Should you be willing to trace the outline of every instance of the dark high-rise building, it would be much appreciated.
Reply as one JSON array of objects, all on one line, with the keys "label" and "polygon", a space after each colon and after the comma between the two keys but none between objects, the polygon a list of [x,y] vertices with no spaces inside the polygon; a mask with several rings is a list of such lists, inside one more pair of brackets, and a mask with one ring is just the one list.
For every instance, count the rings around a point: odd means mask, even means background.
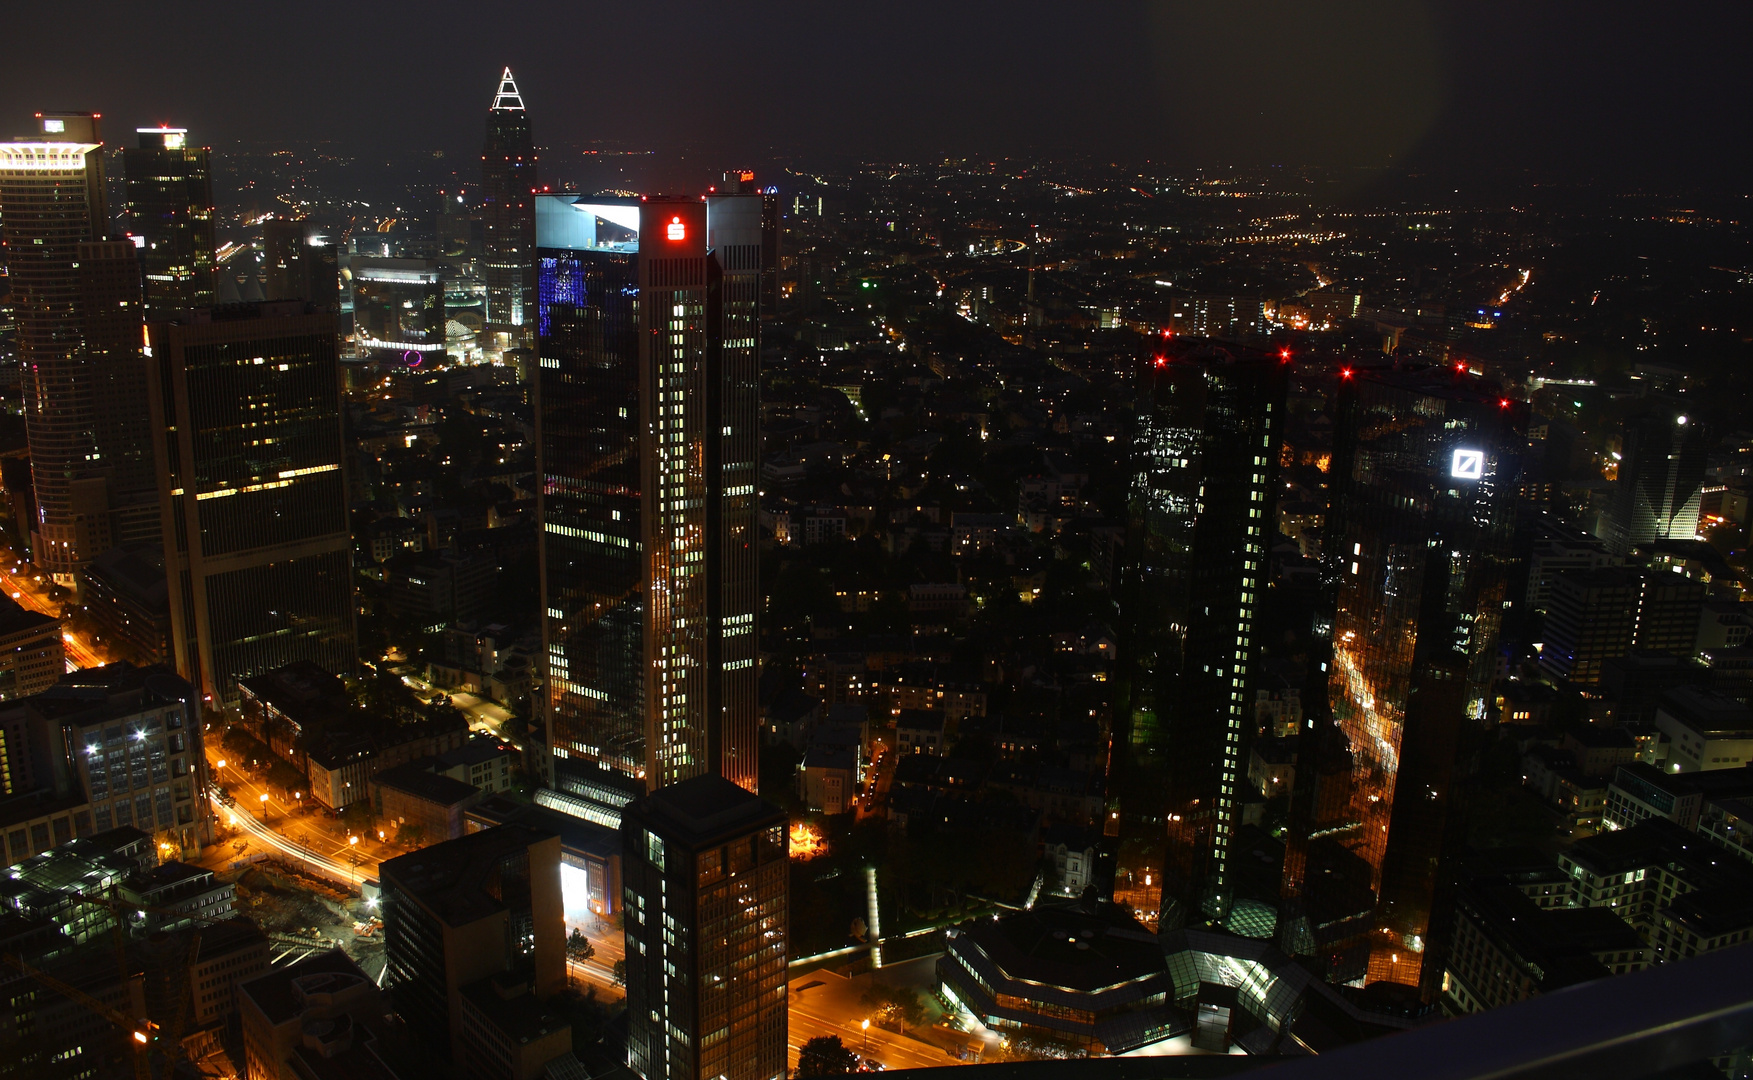
[{"label": "dark high-rise building", "polygon": [[110,231],[101,141],[96,114],[38,114],[39,136],[0,144],[0,234],[13,297],[20,362],[25,376],[25,420],[31,455],[37,514],[29,535],[32,560],[61,584],[72,588],[79,567],[110,545],[108,498],[103,479],[93,475],[93,409],[80,316],[79,244],[106,239]]},{"label": "dark high-rise building", "polygon": [[1636,547],[1661,539],[1692,540],[1696,536],[1707,463],[1707,445],[1701,425],[1675,406],[1657,406],[1626,421],[1617,479],[1601,531],[1611,553],[1623,557]]},{"label": "dark high-rise building", "polygon": [[146,375],[141,359],[143,323],[140,272],[135,245],[125,240],[83,242],[77,246],[77,269],[92,444],[86,466],[76,484],[83,490],[101,483],[109,513],[104,550],[114,545],[157,541],[161,532],[151,426],[142,405],[146,391]]},{"label": "dark high-rise building", "polygon": [[1556,679],[1586,686],[1600,684],[1608,662],[1625,657],[1634,649],[1664,652],[1690,658],[1696,645],[1708,587],[1683,576],[1642,567],[1616,566],[1584,570],[1564,570],[1553,576],[1538,665]]},{"label": "dark high-rise building", "polygon": [[1619,566],[1558,571],[1551,579],[1539,666],[1555,678],[1580,685],[1598,684],[1606,661],[1626,655],[1634,645],[1644,575],[1639,568]]},{"label": "dark high-rise building", "polygon": [[543,1067],[571,1050],[570,1028],[564,1020],[543,1016],[543,1005],[566,988],[566,967],[560,836],[542,829],[509,823],[463,836],[384,862],[380,869],[385,937],[386,983],[411,1034],[434,1047],[444,1047],[462,1075],[518,1080],[541,1075]]},{"label": "dark high-rise building", "polygon": [[267,301],[304,300],[327,312],[339,311],[338,247],[323,237],[312,233],[304,219],[272,218],[263,223],[264,253],[263,259],[264,279],[263,295]]},{"label": "dark high-rise building", "polygon": [[1267,579],[1266,555],[1274,527],[1275,489],[1287,387],[1288,358],[1239,346],[1206,342],[1177,345],[1145,362],[1137,381],[1137,423],[1124,608],[1131,697],[1122,710],[1129,723],[1124,741],[1116,738],[1120,845],[1116,888],[1138,904],[1151,875],[1160,884],[1163,926],[1184,922],[1190,905],[1220,916],[1227,907],[1226,869],[1238,795],[1246,781],[1246,756],[1254,734],[1252,684],[1258,653],[1255,629]]},{"label": "dark high-rise building", "polygon": [[715,772],[752,791],[756,782],[756,562],[753,542],[758,411],[758,350],[761,199],[734,193],[690,200],[589,199],[570,194],[537,196],[540,293],[536,403],[540,470],[548,737],[557,786],[587,796],[624,803],[628,792]]},{"label": "dark high-rise building", "polygon": [[510,69],[506,68],[488,115],[482,161],[482,182],[486,300],[485,329],[489,341],[504,349],[528,346],[536,307],[535,253],[536,233],[533,194],[537,185],[537,164],[528,115]]},{"label": "dark high-rise building", "polygon": [[1331,978],[1422,984],[1433,996],[1442,971],[1448,916],[1443,864],[1465,822],[1466,784],[1494,670],[1499,629],[1514,572],[1514,509],[1526,436],[1527,405],[1504,398],[1496,387],[1446,367],[1341,373],[1324,569],[1335,596],[1329,677],[1331,720],[1303,733],[1310,760],[1300,763],[1284,881],[1289,918],[1281,921],[1281,940],[1298,952],[1325,958]]},{"label": "dark high-rise building", "polygon": [[184,310],[213,305],[216,290],[214,218],[215,209],[210,170],[210,148],[188,145],[186,129],[162,127],[137,129],[140,146],[123,150],[128,211],[139,247],[148,319],[167,319]]},{"label": "dark high-rise building", "polygon": [[787,1070],[787,915],[789,871],[785,812],[720,777],[705,774],[658,790],[626,806],[622,822],[624,908],[629,1066],[643,1080],[782,1080]]},{"label": "dark high-rise building", "polygon": [[349,672],[355,661],[350,535],[346,511],[338,362],[333,318],[298,301],[197,310],[181,321],[148,326],[150,415],[157,439],[163,541],[177,668],[204,692],[222,701],[236,698],[236,680],[305,659],[335,674]]},{"label": "dark high-rise building", "polygon": [[778,275],[780,260],[779,247],[781,235],[779,194],[777,187],[760,188],[755,181],[755,174],[749,170],[726,171],[717,190],[724,193],[747,194],[760,194],[762,201],[762,216],[761,267],[759,283],[760,316],[764,320],[770,320],[776,315],[779,294]]}]

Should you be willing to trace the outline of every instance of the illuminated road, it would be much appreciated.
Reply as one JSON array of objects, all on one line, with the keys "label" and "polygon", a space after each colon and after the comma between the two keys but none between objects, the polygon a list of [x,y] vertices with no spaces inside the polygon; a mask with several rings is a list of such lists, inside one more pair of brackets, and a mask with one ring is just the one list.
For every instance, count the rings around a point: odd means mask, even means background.
[{"label": "illuminated road", "polygon": [[600,955],[589,961],[581,962],[568,958],[568,971],[571,976],[589,984],[599,991],[599,1000],[606,991],[608,1001],[619,1001],[625,997],[625,990],[614,982],[611,968],[602,963]]},{"label": "illuminated road", "polygon": [[272,849],[335,881],[355,885],[364,878],[375,877],[378,869],[377,864],[363,861],[356,870],[347,863],[305,848],[293,841],[275,832],[244,808],[241,804],[230,809],[214,801],[214,808],[219,820],[243,830],[258,844]]},{"label": "illuminated road", "polygon": [[[868,1031],[868,1055],[889,1070],[903,1068],[925,1068],[961,1064],[942,1049],[873,1025]],[[799,1007],[794,996],[788,1017],[789,1062],[796,1069],[801,1046],[811,1038],[837,1035],[848,1049],[865,1056],[866,1034],[857,1021],[833,1021],[815,1015]]]},{"label": "illuminated road", "polygon": [[933,1067],[964,1063],[936,1041],[976,1047],[979,1040],[938,1028],[925,1029],[923,1038],[891,1031],[873,1024],[866,1032],[860,1022],[871,1014],[860,998],[869,985],[869,978],[850,979],[822,968],[789,980],[788,1040],[794,1067],[800,1047],[811,1038],[837,1035],[846,1047],[858,1053],[868,1043],[868,1055],[887,1069]]},{"label": "illuminated road", "polygon": [[[401,853],[363,833],[357,845],[348,843],[345,831],[331,827],[331,819],[315,816],[292,805],[234,766],[218,768],[218,750],[209,746],[209,768],[216,787],[222,781],[236,805],[226,808],[215,796],[212,800],[217,821],[243,829],[254,843],[256,852],[264,845],[335,880],[356,886],[363,880],[377,876],[380,859]],[[267,795],[269,825],[262,823],[263,795]],[[351,856],[359,857],[357,868],[352,864]]]},{"label": "illuminated road", "polygon": [[[56,617],[62,615],[62,606],[51,598],[43,584],[14,555],[11,567],[0,566],[0,585],[8,596],[28,610]],[[108,661],[91,643],[86,634],[63,624],[63,636],[67,671],[104,665]]]}]

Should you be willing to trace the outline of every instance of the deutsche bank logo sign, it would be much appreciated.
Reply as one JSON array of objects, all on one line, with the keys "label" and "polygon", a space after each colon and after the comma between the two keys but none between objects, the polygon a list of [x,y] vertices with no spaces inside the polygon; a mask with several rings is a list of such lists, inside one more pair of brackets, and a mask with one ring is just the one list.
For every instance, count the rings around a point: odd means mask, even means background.
[{"label": "deutsche bank logo sign", "polygon": [[1455,449],[1452,454],[1451,477],[1458,479],[1476,480],[1483,478],[1484,454],[1481,450]]}]

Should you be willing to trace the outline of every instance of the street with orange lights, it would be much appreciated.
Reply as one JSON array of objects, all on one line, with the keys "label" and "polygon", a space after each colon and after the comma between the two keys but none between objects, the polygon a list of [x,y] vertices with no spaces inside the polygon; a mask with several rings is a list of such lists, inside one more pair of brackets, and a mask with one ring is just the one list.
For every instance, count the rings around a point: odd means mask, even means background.
[{"label": "street with orange lights", "polygon": [[[8,565],[0,566],[0,585],[8,596],[28,610],[56,617],[62,616],[66,608],[50,595],[49,586],[28,564],[15,559]],[[66,652],[67,670],[72,670],[101,666],[109,661],[91,641],[88,632],[63,623],[63,641]]]}]

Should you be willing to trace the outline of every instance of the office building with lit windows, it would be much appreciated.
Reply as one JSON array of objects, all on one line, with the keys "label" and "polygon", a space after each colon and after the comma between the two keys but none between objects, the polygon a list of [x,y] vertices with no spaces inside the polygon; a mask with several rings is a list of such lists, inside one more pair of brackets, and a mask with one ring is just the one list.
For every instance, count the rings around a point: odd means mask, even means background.
[{"label": "office building with lit windows", "polygon": [[546,194],[536,197],[540,296],[535,399],[539,459],[547,731],[555,787],[602,804],[601,822],[614,824],[614,809],[639,791],[713,772],[753,791],[759,738],[756,704],[756,561],[754,530],[758,411],[758,304],[762,201],[760,195],[738,193],[694,199],[602,199]]},{"label": "office building with lit windows", "polygon": [[528,114],[511,72],[506,67],[488,114],[482,158],[483,243],[486,296],[485,329],[488,337],[503,349],[528,346],[536,307],[535,257],[536,233],[533,194],[537,186],[537,163]]},{"label": "office building with lit windows", "polygon": [[1258,655],[1255,626],[1267,579],[1266,557],[1274,526],[1279,455],[1290,358],[1228,343],[1175,342],[1145,361],[1138,377],[1127,587],[1121,591],[1131,698],[1123,707],[1127,734],[1117,745],[1119,836],[1116,895],[1154,910],[1157,892],[1143,893],[1154,876],[1165,929],[1184,924],[1191,909],[1222,917],[1228,907],[1226,863],[1255,726],[1253,681]]},{"label": "office building with lit windows", "polygon": [[181,320],[148,326],[150,417],[159,437],[157,462],[166,575],[171,600],[172,642],[178,669],[207,694],[225,702],[237,699],[237,680],[307,659],[333,674],[348,674],[356,660],[350,534],[346,510],[337,346],[333,317],[298,301],[199,309]]},{"label": "office building with lit windows", "polygon": [[182,311],[214,304],[216,287],[214,220],[215,206],[211,179],[210,148],[190,145],[186,129],[159,127],[137,129],[139,146],[123,150],[127,208],[143,272],[147,319],[163,319]]},{"label": "office building with lit windows", "polygon": [[780,1080],[787,1075],[787,930],[789,869],[786,813],[720,776],[704,775],[664,787],[626,806],[622,819],[628,1065],[643,1080]]},{"label": "office building with lit windows", "polygon": [[12,292],[20,363],[25,374],[24,409],[36,506],[29,538],[31,559],[63,586],[76,587],[78,569],[117,541],[116,506],[136,502],[121,490],[140,470],[111,466],[116,454],[138,463],[143,448],[116,445],[119,434],[139,434],[138,419],[137,351],[141,313],[139,276],[132,252],[119,252],[112,243],[98,115],[48,112],[38,116],[39,135],[0,144],[0,234]]},{"label": "office building with lit windows", "polygon": [[1297,953],[1324,958],[1329,978],[1419,984],[1433,997],[1441,977],[1453,903],[1443,865],[1466,821],[1468,763],[1478,751],[1500,628],[1514,572],[1514,507],[1526,439],[1527,405],[1504,397],[1498,387],[1453,368],[1398,368],[1340,373],[1325,576],[1336,597],[1328,680],[1331,719],[1302,735],[1311,759],[1300,763],[1283,882],[1289,908],[1280,935]]},{"label": "office building with lit windows", "polygon": [[351,261],[355,342],[362,349],[404,359],[417,365],[427,354],[437,354],[440,360],[445,349],[444,285],[439,264],[430,260],[356,256]]},{"label": "office building with lit windows", "polygon": [[[56,685],[27,699],[23,706],[31,745],[39,761],[34,778],[36,786],[59,797],[88,800],[73,814],[72,835],[86,836],[126,825],[189,853],[212,841],[211,809],[203,793],[207,766],[202,752],[202,705],[192,685],[162,668],[141,668],[119,663],[66,674]],[[57,822],[55,843],[65,842]]]}]

